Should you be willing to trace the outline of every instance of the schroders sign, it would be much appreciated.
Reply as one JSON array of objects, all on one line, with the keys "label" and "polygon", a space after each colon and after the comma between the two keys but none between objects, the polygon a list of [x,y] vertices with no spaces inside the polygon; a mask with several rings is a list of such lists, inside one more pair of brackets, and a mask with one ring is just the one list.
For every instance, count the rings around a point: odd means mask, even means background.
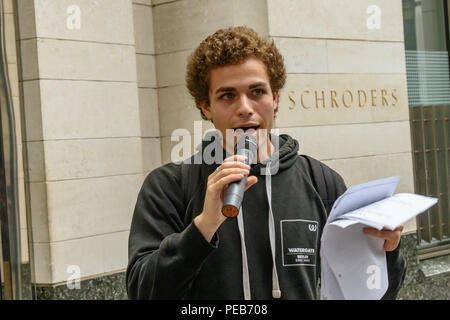
[{"label": "schroders sign", "polygon": [[358,89],[354,90],[346,89],[341,91],[335,90],[312,90],[292,90],[287,92],[287,97],[289,101],[289,110],[299,109],[312,112],[316,110],[332,109],[336,110],[341,109],[360,109],[380,107],[397,107],[399,101],[397,91],[396,89],[368,89],[370,90]]}]

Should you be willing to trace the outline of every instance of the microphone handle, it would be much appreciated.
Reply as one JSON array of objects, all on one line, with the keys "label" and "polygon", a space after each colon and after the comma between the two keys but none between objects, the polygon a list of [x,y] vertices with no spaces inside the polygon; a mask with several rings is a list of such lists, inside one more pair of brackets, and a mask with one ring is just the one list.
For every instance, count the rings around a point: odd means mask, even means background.
[{"label": "microphone handle", "polygon": [[[222,210],[222,214],[228,218],[232,218],[236,217],[239,213],[239,209],[240,209],[243,198],[244,191],[246,183],[248,176],[244,176],[240,181],[236,181],[229,184],[224,200]],[[245,155],[248,159],[244,162],[249,165],[253,162],[253,153],[247,149],[241,149],[237,151],[237,155]]]}]

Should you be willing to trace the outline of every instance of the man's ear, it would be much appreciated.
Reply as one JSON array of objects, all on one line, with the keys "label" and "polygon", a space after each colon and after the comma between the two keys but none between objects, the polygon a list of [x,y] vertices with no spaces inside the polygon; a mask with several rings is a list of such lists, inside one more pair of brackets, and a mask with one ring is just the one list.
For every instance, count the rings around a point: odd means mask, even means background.
[{"label": "man's ear", "polygon": [[274,112],[277,112],[278,110],[279,94],[278,90],[277,92],[276,90],[274,93],[273,91],[274,103]]},{"label": "man's ear", "polygon": [[203,113],[209,121],[212,117],[211,110],[210,106],[205,102],[201,102],[200,106]]}]

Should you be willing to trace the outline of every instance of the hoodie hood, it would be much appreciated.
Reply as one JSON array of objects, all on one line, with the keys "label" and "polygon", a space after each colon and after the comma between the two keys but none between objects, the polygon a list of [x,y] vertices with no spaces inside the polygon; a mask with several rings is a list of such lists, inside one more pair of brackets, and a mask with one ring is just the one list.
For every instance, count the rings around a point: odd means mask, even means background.
[{"label": "hoodie hood", "polygon": [[273,144],[275,146],[275,150],[271,157],[255,165],[254,169],[258,169],[261,167],[267,167],[267,165],[270,161],[271,174],[276,174],[275,170],[280,170],[282,171],[292,166],[295,162],[298,155],[299,147],[299,142],[288,135],[284,134],[277,136],[271,133],[270,137]]}]

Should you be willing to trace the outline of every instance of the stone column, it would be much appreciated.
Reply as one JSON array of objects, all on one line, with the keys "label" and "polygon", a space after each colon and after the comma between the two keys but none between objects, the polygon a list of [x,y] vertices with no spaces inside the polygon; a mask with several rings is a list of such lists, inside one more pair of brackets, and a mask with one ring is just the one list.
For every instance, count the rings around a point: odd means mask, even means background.
[{"label": "stone column", "polygon": [[126,268],[128,234],[137,194],[143,179],[140,114],[137,83],[135,39],[133,24],[133,6],[131,0],[80,0],[75,2],[67,0],[18,0],[23,73],[21,78],[23,84],[26,135],[24,139],[28,152],[27,174],[30,191],[36,283],[43,285],[65,284],[68,278],[80,275],[81,279],[122,271]]},{"label": "stone column", "polygon": [[134,30],[136,46],[136,59],[140,118],[144,172],[149,172],[161,164],[161,151],[158,104],[155,59],[155,54],[153,24],[152,5],[151,0],[133,0],[133,12]]}]

